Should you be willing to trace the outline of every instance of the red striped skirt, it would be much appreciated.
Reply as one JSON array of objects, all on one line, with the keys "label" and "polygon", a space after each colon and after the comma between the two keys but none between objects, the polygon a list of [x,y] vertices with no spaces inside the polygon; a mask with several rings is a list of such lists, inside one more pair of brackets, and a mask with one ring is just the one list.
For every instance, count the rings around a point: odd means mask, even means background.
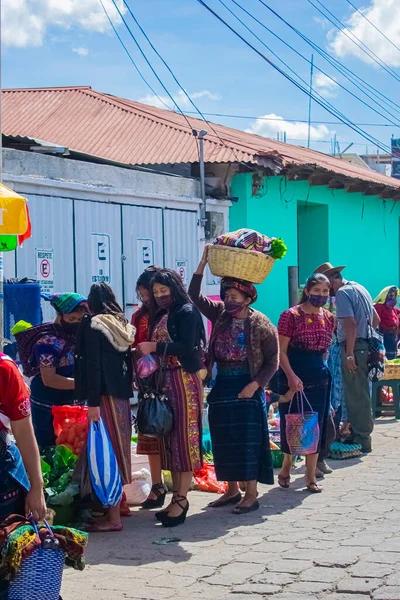
[{"label": "red striped skirt", "polygon": [[181,368],[167,369],[165,385],[168,398],[174,417],[174,426],[172,431],[169,435],[159,439],[162,469],[175,472],[189,472],[202,468],[202,398],[203,390],[199,375],[190,373]]}]

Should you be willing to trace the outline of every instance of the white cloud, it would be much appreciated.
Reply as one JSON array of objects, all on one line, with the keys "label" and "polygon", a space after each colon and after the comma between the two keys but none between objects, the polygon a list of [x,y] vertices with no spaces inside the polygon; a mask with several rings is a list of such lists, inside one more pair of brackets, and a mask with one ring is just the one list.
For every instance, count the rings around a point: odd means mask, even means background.
[{"label": "white cloud", "polygon": [[314,18],[313,16],[313,21],[318,25],[324,30],[328,29],[330,25],[328,19],[320,17],[315,16]]},{"label": "white cloud", "polygon": [[82,47],[74,47],[72,50],[72,51],[80,56],[84,57],[88,56],[89,52],[90,51],[86,48]]},{"label": "white cloud", "polygon": [[[74,27],[80,27],[84,29],[103,33],[110,30],[110,26],[99,0],[2,0],[2,41],[5,46],[25,47],[42,45],[48,28],[54,26],[64,29],[70,29]],[[120,23],[120,18],[112,0],[103,0],[105,7],[114,23]],[[124,12],[123,0],[116,0],[119,7]]]},{"label": "white cloud", "polygon": [[[377,64],[362,49],[357,47],[351,40],[351,33],[359,39],[352,38],[360,46],[360,40],[385,62],[392,67],[400,67],[400,51],[387,40],[358,12],[354,11],[344,24],[352,32],[332,31],[327,35],[330,42],[330,48],[340,57],[352,55],[369,64]],[[400,0],[372,0],[368,7],[359,9],[369,20],[392,41],[399,46],[400,32]]]},{"label": "white cloud", "polygon": [[335,80],[320,72],[318,72],[315,76],[313,80],[313,85],[316,90],[325,98],[332,98],[337,95],[337,91],[338,85]]},{"label": "white cloud", "polygon": [[[285,132],[288,140],[306,140],[308,135],[308,127],[307,123],[297,122],[291,122],[285,121],[283,117],[271,113],[257,119],[246,132],[256,134],[269,138],[276,139],[277,133],[283,134]],[[332,133],[324,124],[315,126],[311,126],[310,137],[312,141],[319,141],[331,137]]]},{"label": "white cloud", "polygon": [[[168,96],[160,95],[159,97],[149,94],[144,97],[139,99],[139,102],[159,108],[164,108],[169,107],[171,110],[176,108],[171,100]],[[199,91],[188,94],[193,101],[203,98],[207,98],[209,100],[217,101],[221,99],[221,97],[218,93],[214,93],[207,90]],[[172,95],[173,99],[182,110],[187,110],[192,106],[189,100],[183,91],[184,90],[179,90],[178,92]]]}]

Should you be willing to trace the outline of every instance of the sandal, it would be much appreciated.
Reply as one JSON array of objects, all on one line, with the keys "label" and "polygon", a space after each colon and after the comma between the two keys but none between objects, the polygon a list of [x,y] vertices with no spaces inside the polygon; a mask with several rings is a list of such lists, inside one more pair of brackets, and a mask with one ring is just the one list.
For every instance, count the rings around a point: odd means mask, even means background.
[{"label": "sandal", "polygon": [[258,510],[260,507],[259,501],[257,499],[252,505],[248,506],[244,506],[240,505],[235,507],[232,512],[234,513],[232,514],[237,514],[242,515],[240,514],[245,514]]},{"label": "sandal", "polygon": [[306,490],[313,494],[321,493],[323,490],[324,489],[315,482],[312,482],[308,484],[307,483]]},{"label": "sandal", "polygon": [[278,483],[280,487],[286,489],[290,487],[290,484],[291,480],[290,475],[286,477],[282,476],[283,475],[278,475]]},{"label": "sandal", "polygon": [[[182,511],[181,514],[175,517],[171,517],[167,512],[166,515],[161,521],[162,525],[167,528],[175,527],[184,523],[189,509],[189,502],[185,496],[175,495],[172,501],[172,504],[178,504]],[[182,505],[183,501],[187,504]]]},{"label": "sandal", "polygon": [[116,524],[113,526],[108,526],[105,524],[104,526],[98,523],[94,523],[87,528],[86,531],[90,533],[100,533],[117,532],[121,532],[123,529],[123,525],[121,521],[120,522]]},{"label": "sandal", "polygon": [[[168,514],[168,510],[166,509],[162,510],[155,513],[155,517],[160,523]],[[172,492],[172,496],[171,505],[172,505],[174,499],[177,494],[177,491],[173,490]]]},{"label": "sandal", "polygon": [[151,491],[156,497],[155,499],[149,498],[142,503],[140,508],[147,509],[162,508],[164,505],[167,493],[166,489],[163,483],[158,483],[152,486]]},{"label": "sandal", "polygon": [[241,493],[239,493],[234,496],[224,500],[219,499],[208,504],[208,507],[214,508],[218,508],[234,504],[238,504],[241,501],[242,497]]}]

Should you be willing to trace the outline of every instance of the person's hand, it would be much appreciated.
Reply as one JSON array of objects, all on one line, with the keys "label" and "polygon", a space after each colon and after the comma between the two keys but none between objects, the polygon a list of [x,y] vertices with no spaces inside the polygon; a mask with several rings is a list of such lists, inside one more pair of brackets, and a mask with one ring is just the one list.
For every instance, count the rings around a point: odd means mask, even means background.
[{"label": "person's hand", "polygon": [[39,485],[31,487],[27,494],[25,501],[25,512],[26,516],[32,515],[33,519],[37,522],[41,520],[45,519],[47,511],[43,490],[43,486],[39,484]]},{"label": "person's hand", "polygon": [[279,403],[287,403],[291,402],[294,396],[297,392],[298,391],[294,389],[290,389],[284,395],[280,396]]},{"label": "person's hand", "polygon": [[346,360],[346,366],[350,373],[354,373],[356,372],[358,368],[354,356],[348,356]]},{"label": "person's hand", "polygon": [[208,254],[210,245],[208,244],[209,245],[205,245],[202,257],[200,263],[202,266],[206,266],[208,262]]},{"label": "person's hand", "polygon": [[300,378],[299,379],[296,375],[292,375],[294,376],[288,378],[288,383],[290,390],[294,390],[294,393],[303,391],[304,387],[303,383]]},{"label": "person's hand", "polygon": [[140,354],[141,356],[145,356],[150,354],[156,351],[156,344],[153,342],[143,342],[139,344],[138,345],[136,349]]},{"label": "person's hand", "polygon": [[100,407],[88,407],[88,420],[95,423],[99,421],[101,416],[100,411]]},{"label": "person's hand", "polygon": [[241,399],[251,399],[259,388],[259,384],[256,382],[251,382],[238,394],[238,398]]}]

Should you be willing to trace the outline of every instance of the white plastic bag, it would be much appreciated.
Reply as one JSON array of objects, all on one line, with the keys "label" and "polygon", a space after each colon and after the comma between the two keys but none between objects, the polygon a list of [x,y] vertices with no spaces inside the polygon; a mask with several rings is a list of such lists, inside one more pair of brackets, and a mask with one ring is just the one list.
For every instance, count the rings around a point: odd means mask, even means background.
[{"label": "white plastic bag", "polygon": [[150,473],[147,469],[143,469],[139,471],[132,474],[132,482],[124,487],[127,502],[129,506],[139,506],[146,500],[150,493],[151,489],[151,477]]}]

